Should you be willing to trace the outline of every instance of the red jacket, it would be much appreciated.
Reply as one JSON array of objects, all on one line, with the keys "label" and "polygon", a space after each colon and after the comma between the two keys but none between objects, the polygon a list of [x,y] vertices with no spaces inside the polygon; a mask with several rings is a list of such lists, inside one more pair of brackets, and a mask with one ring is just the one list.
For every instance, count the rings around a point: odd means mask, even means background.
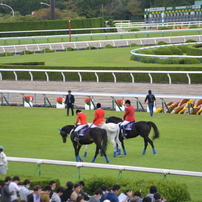
[{"label": "red jacket", "polygon": [[135,121],[135,108],[131,105],[129,106],[125,109],[125,113],[123,119],[126,121],[130,121],[131,122]]},{"label": "red jacket", "polygon": [[104,122],[105,111],[102,109],[100,108],[96,110],[94,115],[93,124],[95,125],[99,125]]},{"label": "red jacket", "polygon": [[80,125],[83,125],[88,124],[86,118],[86,116],[83,112],[79,112],[81,113],[78,113],[76,121],[75,125],[76,124],[77,125],[80,119]]}]

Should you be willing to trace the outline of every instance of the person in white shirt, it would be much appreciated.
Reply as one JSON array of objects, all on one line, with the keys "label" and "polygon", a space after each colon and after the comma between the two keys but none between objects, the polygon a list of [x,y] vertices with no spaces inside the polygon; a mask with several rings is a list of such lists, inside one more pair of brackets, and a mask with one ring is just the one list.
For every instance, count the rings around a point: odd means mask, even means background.
[{"label": "person in white shirt", "polygon": [[11,197],[11,202],[18,202],[17,192],[19,192],[20,188],[18,185],[19,181],[20,183],[20,178],[18,176],[14,176],[13,179],[13,180],[9,185],[9,187],[10,191],[14,191],[14,193]]},{"label": "person in white shirt", "polygon": [[34,191],[30,191],[28,188],[30,187],[31,182],[27,179],[25,181],[24,179],[23,186],[20,188],[19,193],[21,201],[23,201],[27,202],[27,196],[33,192]]},{"label": "person in white shirt", "polygon": [[3,151],[4,148],[1,144],[0,147],[0,174],[2,174],[6,175],[6,172],[8,168],[7,165],[8,164],[6,155],[5,154]]}]

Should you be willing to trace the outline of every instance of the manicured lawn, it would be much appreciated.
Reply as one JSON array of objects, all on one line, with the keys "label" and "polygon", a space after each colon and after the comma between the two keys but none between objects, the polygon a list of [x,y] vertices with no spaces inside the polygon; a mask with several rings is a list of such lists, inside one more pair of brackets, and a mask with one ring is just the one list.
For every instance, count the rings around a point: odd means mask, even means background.
[{"label": "manicured lawn", "polygon": [[[146,156],[141,155],[143,148],[143,139],[139,137],[125,141],[125,143],[128,154],[122,157],[113,158],[113,149],[109,143],[107,153],[110,159],[110,164],[137,166],[145,167],[171,169],[193,171],[197,171],[201,172],[201,165],[202,155],[201,146],[202,138],[201,134],[202,128],[202,116],[192,115],[158,114],[151,118],[147,112],[136,112],[137,121],[143,120],[148,121],[152,121],[158,126],[161,137],[154,142],[158,155],[154,156],[149,145]],[[1,145],[4,145],[6,156],[48,159],[75,161],[75,158],[72,145],[68,137],[67,144],[62,143],[62,140],[57,129],[62,127],[67,124],[73,124],[75,121],[75,117],[65,117],[65,109],[45,108],[34,108],[12,107],[0,106]],[[46,165],[41,164],[41,173],[43,177],[59,178],[64,187],[66,181],[76,181],[78,178],[78,169],[73,167]],[[180,183],[186,183],[193,201],[201,201],[201,196],[202,178],[198,177],[178,176],[167,175],[166,180],[174,180]],[[9,162],[8,175],[12,176],[17,175],[25,175],[30,176],[38,174],[37,165],[28,163],[21,163]],[[93,176],[110,176],[119,177],[119,171],[100,169],[80,168],[80,172],[81,178],[85,178]],[[165,177],[161,174],[157,174],[123,171],[121,177],[134,178],[134,180],[143,179],[162,179]],[[90,162],[94,154],[95,145],[91,145],[88,152],[88,156],[82,159],[86,162]],[[106,116],[116,115],[122,118],[123,112],[106,111]],[[85,111],[89,122],[92,122],[94,111]],[[105,158],[98,156],[96,162],[105,164]],[[81,149],[82,154],[85,148]]]},{"label": "manicured lawn", "polygon": [[21,55],[5,57],[0,57],[0,63],[10,63],[33,62],[45,62],[45,66],[51,66],[56,67],[60,66],[61,68],[70,67],[98,67],[96,68],[105,67],[142,67],[156,67],[183,67],[201,67],[201,64],[187,65],[172,64],[168,65],[164,64],[160,64],[142,63],[130,60],[131,55],[130,51],[136,48],[134,47],[128,47],[124,48],[117,48],[93,50],[70,51],[68,52],[45,53],[37,54],[25,55]]}]

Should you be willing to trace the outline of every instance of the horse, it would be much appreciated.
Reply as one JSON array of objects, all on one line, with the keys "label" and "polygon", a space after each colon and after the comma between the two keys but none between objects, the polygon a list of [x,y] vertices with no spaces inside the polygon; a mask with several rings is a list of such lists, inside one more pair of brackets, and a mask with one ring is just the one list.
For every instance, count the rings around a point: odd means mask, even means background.
[{"label": "horse", "polygon": [[117,155],[121,156],[121,151],[119,150],[117,151],[117,144],[120,149],[121,147],[121,143],[119,139],[119,126],[115,123],[103,123],[100,127],[103,129],[105,129],[107,133],[107,136],[110,141],[111,142],[114,149],[113,157],[116,157],[117,152],[119,154]]},{"label": "horse", "polygon": [[82,161],[82,160],[79,154],[80,149],[82,145],[86,145],[94,143],[96,144],[96,147],[95,154],[91,162],[95,162],[97,156],[99,152],[100,149],[101,153],[102,154],[103,154],[107,163],[109,163],[109,159],[106,154],[108,140],[107,139],[107,134],[105,130],[100,128],[87,128],[85,131],[83,136],[79,136],[79,139],[76,138],[78,138],[76,134],[74,132],[74,125],[67,125],[60,129],[60,134],[62,137],[63,143],[66,143],[66,139],[70,134],[70,138],[72,142],[74,148],[76,159],[77,162]]},{"label": "horse", "polygon": [[[144,148],[142,154],[143,156],[144,154],[145,156],[148,143],[151,145],[152,149],[154,155],[158,154],[157,153],[152,140],[154,140],[160,137],[159,131],[157,127],[154,122],[149,121],[149,122],[144,121],[140,121],[138,122],[134,122],[134,124],[132,126],[131,130],[126,130],[126,134],[125,138],[119,131],[119,137],[123,150],[125,156],[127,153],[124,144],[124,138],[129,139],[132,138],[134,138],[140,135],[144,140]],[[113,116],[110,117],[106,119],[106,123],[114,123],[118,124],[123,121],[122,120],[121,118]],[[151,141],[150,137],[149,139],[149,134],[151,130],[152,127],[154,131],[154,134]]]}]

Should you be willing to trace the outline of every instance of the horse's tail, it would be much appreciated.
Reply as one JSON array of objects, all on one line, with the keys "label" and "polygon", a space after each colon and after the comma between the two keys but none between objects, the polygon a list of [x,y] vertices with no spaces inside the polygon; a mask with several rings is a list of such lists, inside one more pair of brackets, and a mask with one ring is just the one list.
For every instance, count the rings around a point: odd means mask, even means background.
[{"label": "horse's tail", "polygon": [[149,121],[149,122],[146,123],[153,128],[154,132],[154,134],[152,138],[153,140],[159,138],[160,136],[159,130],[158,129],[156,125],[155,124],[155,123]]},{"label": "horse's tail", "polygon": [[108,142],[107,133],[105,129],[103,129],[103,137],[102,146],[106,154]]}]

